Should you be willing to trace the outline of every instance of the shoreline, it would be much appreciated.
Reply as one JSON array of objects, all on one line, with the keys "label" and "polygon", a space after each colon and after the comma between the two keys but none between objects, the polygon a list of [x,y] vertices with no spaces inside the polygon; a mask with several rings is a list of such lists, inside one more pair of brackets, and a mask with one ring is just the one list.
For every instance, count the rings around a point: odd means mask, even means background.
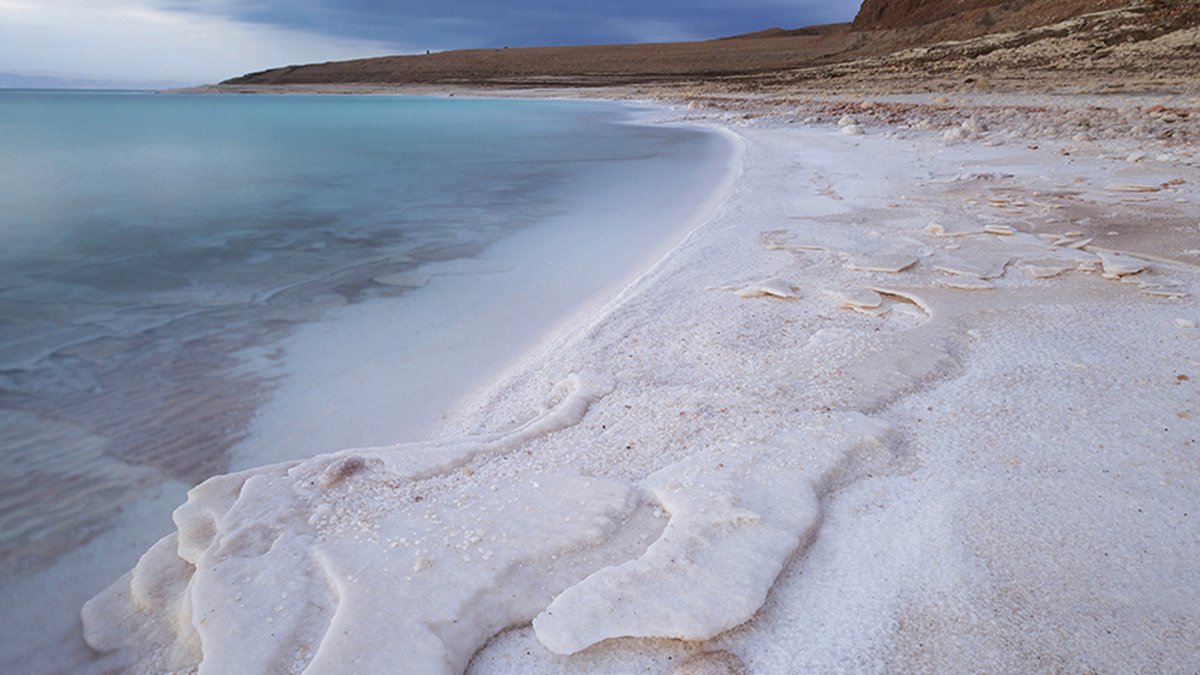
[{"label": "shoreline", "polygon": [[[528,595],[495,625],[473,601],[454,605],[454,597],[426,598],[405,615],[374,606],[352,591],[359,580],[369,587],[376,565],[333,574],[340,600],[326,613],[288,604],[313,626],[325,667],[355,653],[361,666],[392,648],[448,671],[603,672],[615,669],[664,671],[683,663],[753,673],[860,666],[895,670],[1172,669],[1196,659],[1199,572],[1188,507],[1196,498],[1197,157],[1185,146],[1165,140],[1160,155],[1131,159],[1138,134],[1075,138],[1037,123],[1001,140],[1023,113],[1005,113],[1007,122],[940,119],[929,129],[877,126],[871,120],[887,111],[830,109],[804,127],[804,110],[770,117],[761,110],[678,111],[681,116],[727,125],[746,142],[745,169],[720,209],[597,314],[538,346],[516,371],[475,392],[445,426],[470,437],[460,443],[344,452],[293,467],[296,476],[331,476],[311,504],[352,505],[382,528],[401,565],[434,590],[448,572],[472,586],[497,583],[487,569]],[[445,516],[482,494],[538,506],[480,528],[479,541],[401,537],[408,517]],[[177,572],[147,566],[166,590],[132,615],[111,594],[93,608],[138,623],[178,601]],[[93,624],[93,642],[161,658],[187,628],[130,639]],[[392,647],[328,629],[347,622],[423,642]],[[203,540],[189,540],[210,591],[227,582]],[[698,578],[745,582],[726,594],[680,597]],[[713,498],[751,510],[719,527],[702,503]],[[207,651],[234,653],[246,635],[205,635]],[[386,554],[345,541],[326,549],[333,557]],[[596,373],[567,384],[543,415],[547,385],[573,374]],[[613,636],[677,637],[692,641],[606,640],[565,660],[561,654]],[[287,561],[246,563],[261,573],[296,576]],[[586,532],[548,518],[558,508],[591,523]],[[533,536],[533,559],[506,552],[505,544]],[[219,596],[192,591],[192,600],[242,615]],[[671,550],[664,528],[708,547]],[[425,611],[454,617],[463,627],[445,634]],[[530,589],[510,570],[548,568]],[[529,435],[491,436],[533,416]],[[664,549],[687,562],[686,579],[661,559]],[[485,557],[492,565],[459,566],[447,554]],[[272,504],[270,493],[245,494],[246,509]],[[234,533],[218,507],[213,521],[220,538]],[[327,537],[361,532],[337,519]],[[267,508],[262,525],[289,533]],[[812,506],[789,502],[794,491],[811,494]],[[281,490],[290,483],[277,469],[267,478]],[[383,489],[421,496],[420,508]]]},{"label": "shoreline", "polygon": [[[287,376],[270,401],[258,411],[247,439],[231,449],[233,471],[355,447],[431,439],[463,399],[514,369],[544,340],[591,316],[705,221],[729,191],[741,167],[736,137],[718,129],[675,124],[711,136],[703,171],[695,170],[687,184],[704,198],[684,201],[679,184],[667,186],[682,198],[650,204],[626,198],[639,188],[622,177],[592,178],[604,185],[577,211],[547,217],[535,225],[515,231],[472,257],[418,266],[410,274],[442,290],[370,301],[336,310],[325,320],[306,326],[273,346],[287,353]],[[636,105],[622,124],[655,128],[661,112]],[[496,288],[502,288],[508,304],[495,302]],[[330,410],[329,401],[344,401],[343,410]],[[354,355],[337,347],[355,343]],[[519,299],[527,310],[511,312]],[[397,360],[387,354],[404,354]]]},{"label": "shoreline", "polygon": [[[709,274],[698,272],[704,242],[690,241],[595,332],[544,347],[542,368],[478,396],[463,429],[485,429],[502,421],[513,400],[531,400],[539,382],[556,370],[617,361],[621,334],[659,334],[637,320],[675,293],[714,294],[778,278],[800,298],[729,298],[728,303],[760,304],[720,324],[746,333],[742,349],[717,326],[695,331],[687,346],[656,349],[703,368],[705,384],[686,388],[659,372],[626,371],[632,381],[613,394],[635,405],[605,405],[588,428],[533,448],[534,453],[581,442],[589,449],[557,457],[549,466],[581,466],[590,474],[623,460],[615,449],[652,443],[656,458],[618,472],[634,480],[693,452],[768,438],[802,425],[806,388],[839,380],[849,387],[832,406],[867,409],[893,426],[892,462],[835,481],[815,543],[796,552],[753,620],[703,643],[609,640],[563,661],[546,653],[540,631],[520,626],[497,636],[476,654],[469,672],[609,672],[613,670],[790,672],[852,667],[898,670],[1149,668],[1172,669],[1195,661],[1194,596],[1173,597],[1200,574],[1191,557],[1198,543],[1187,535],[1196,466],[1176,453],[1196,444],[1195,395],[1177,390],[1195,380],[1185,374],[1199,367],[1196,292],[1200,226],[1188,220],[1197,212],[1195,156],[1129,161],[1119,143],[1052,139],[1040,149],[982,145],[986,138],[946,140],[924,131],[894,140],[885,125],[845,138],[812,128],[788,129],[785,121],[754,118],[735,128],[749,136],[748,170],[731,199],[731,209],[703,228],[718,249],[733,235],[758,264],[756,275],[727,264]],[[1078,228],[1117,239],[1141,228],[1124,217],[1145,207],[1145,193],[1110,191],[1108,168],[1121,175],[1187,177],[1185,192],[1152,199],[1176,203],[1174,221],[1157,208],[1148,212],[1177,238],[1175,249],[1141,248],[1147,284],[1171,278],[1187,296],[1164,297],[1086,255],[1059,271],[1044,258],[1062,255],[1044,229],[1019,225],[1030,217],[1014,193],[1059,203],[1038,205],[1064,236]],[[1007,249],[1010,236],[1025,239],[990,290],[974,290],[973,274],[951,274],[914,250],[915,272],[848,272],[839,247],[871,249],[897,235],[933,250],[936,256],[960,256],[972,241]],[[840,147],[825,158],[799,162],[822,168],[804,184],[819,204],[790,205],[808,228],[757,202],[794,202],[763,170],[764,157]],[[924,158],[942,174],[926,180],[844,162],[852,155],[880,159],[910,143],[905,159]],[[855,337],[836,316],[867,320],[888,335],[862,344],[869,365],[857,364],[837,342]],[[704,361],[706,339],[719,344],[726,357],[747,353],[764,364],[741,378]],[[1108,222],[1076,204],[1071,194],[1054,195],[1054,186],[1087,177],[1085,197],[1114,207]],[[877,316],[831,278],[867,280],[890,312]],[[800,378],[782,398],[756,379],[778,367]],[[656,315],[657,321],[721,315],[706,297],[701,308]],[[981,231],[994,215],[1017,226],[1015,233]],[[821,226],[841,222],[856,233],[821,232]],[[1149,429],[1161,417],[1167,448]],[[819,351],[828,358],[797,360],[795,353]],[[737,417],[730,401],[753,396]],[[697,417],[713,426],[702,431],[686,428]],[[748,331],[746,313],[767,318]],[[934,219],[942,225],[945,237],[926,232]],[[795,329],[806,320],[816,333]],[[889,214],[914,210],[938,215]],[[1133,419],[1145,425],[1121,431]],[[1067,245],[1089,238],[1075,233]]]},{"label": "shoreline", "polygon": [[[595,159],[591,168],[569,172],[571,182],[558,197],[544,191],[533,201],[544,215],[478,251],[450,259],[432,258],[408,270],[393,283],[415,289],[392,297],[374,297],[347,306],[327,308],[319,321],[306,323],[277,339],[240,350],[244,372],[277,385],[271,396],[260,402],[245,433],[228,445],[229,472],[355,446],[425,438],[459,397],[495,375],[546,332],[589,312],[703,219],[713,200],[719,201],[736,171],[736,148],[718,132],[690,130],[687,135],[666,132],[642,122],[646,109],[616,102],[610,106],[586,106],[578,113],[585,124],[594,114],[610,135],[627,136],[626,124],[646,128],[635,136],[656,149],[647,157],[643,146],[615,160]],[[7,578],[2,593],[10,609],[36,605],[47,587],[57,587],[55,611],[29,612],[4,662],[54,671],[82,667],[88,652],[78,625],[79,605],[126,572],[157,537],[172,531],[171,514],[194,484],[171,479],[127,501],[113,528],[65,553],[42,568],[24,570]],[[638,176],[651,177],[650,165],[669,173],[655,195],[638,183]],[[67,642],[71,648],[49,652],[40,635]],[[603,261],[586,265],[588,253],[605,254]],[[536,306],[525,312],[515,311],[522,299]],[[30,655],[45,652],[51,659],[43,664]],[[706,200],[692,199],[691,192],[706,193]],[[442,354],[447,348],[459,356],[450,360]],[[388,358],[399,351],[405,358]]]}]

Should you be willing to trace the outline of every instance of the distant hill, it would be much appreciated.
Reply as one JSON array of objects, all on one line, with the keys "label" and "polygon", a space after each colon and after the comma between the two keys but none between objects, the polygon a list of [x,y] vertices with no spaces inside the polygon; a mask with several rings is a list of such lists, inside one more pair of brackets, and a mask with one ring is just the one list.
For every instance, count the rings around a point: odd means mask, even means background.
[{"label": "distant hill", "polygon": [[94,89],[117,90],[151,90],[182,85],[177,82],[112,80],[25,74],[19,73],[0,72],[0,89]]},{"label": "distant hill", "polygon": [[801,32],[781,36],[772,31],[766,36],[748,35],[733,39],[676,43],[457,50],[430,54],[385,57],[279,68],[241,76],[223,83],[228,85],[383,84],[469,84],[497,86],[589,86],[704,79],[764,72],[806,65],[826,59],[845,49],[839,33]]},{"label": "distant hill", "polygon": [[833,33],[844,32],[852,26],[850,22],[814,25],[795,29],[786,29],[775,27],[749,33],[720,38],[717,40],[755,39],[762,38],[829,35]]},{"label": "distant hill", "polygon": [[975,86],[1037,87],[1072,78],[1083,88],[1166,87],[1200,90],[1195,74],[1200,62],[1200,0],[865,0],[854,22],[793,29],[776,28],[705,42],[464,50],[275,68],[227,80],[225,87],[326,86],[468,85],[474,87],[587,87],[633,85],[737,91],[904,91]]}]

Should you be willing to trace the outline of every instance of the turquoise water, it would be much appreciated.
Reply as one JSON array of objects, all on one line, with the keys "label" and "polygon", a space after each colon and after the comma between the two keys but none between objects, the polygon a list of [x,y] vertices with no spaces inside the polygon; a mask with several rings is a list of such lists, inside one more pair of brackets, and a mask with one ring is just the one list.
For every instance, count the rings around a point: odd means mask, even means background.
[{"label": "turquoise water", "polygon": [[[246,436],[248,425],[283,376],[273,344],[334,310],[379,298],[438,291],[407,280],[425,264],[476,257],[507,238],[593,204],[589,199],[620,182],[630,207],[701,198],[688,180],[717,153],[712,136],[694,130],[630,123],[630,108],[601,103],[362,97],[154,95],[145,93],[0,91],[0,478],[0,579],[35,573],[111,529],[122,509],[164,483],[190,485],[229,468],[228,450]],[[112,579],[102,577],[76,591],[84,599]],[[585,227],[607,227],[601,217]]]}]

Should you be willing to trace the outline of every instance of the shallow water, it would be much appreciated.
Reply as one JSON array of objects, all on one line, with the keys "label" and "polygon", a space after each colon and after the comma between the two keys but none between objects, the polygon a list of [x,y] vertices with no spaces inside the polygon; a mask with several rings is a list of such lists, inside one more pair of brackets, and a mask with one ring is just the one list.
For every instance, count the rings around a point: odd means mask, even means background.
[{"label": "shallow water", "polygon": [[[605,218],[563,218],[592,210],[619,185],[627,200],[620,215],[664,213],[663,205],[698,199],[693,183],[714,152],[714,138],[691,129],[629,124],[630,109],[612,104],[377,97],[313,97],[179,96],[113,92],[38,92],[0,91],[0,370],[0,579],[30,576],[113,528],[124,509],[167,485],[187,486],[230,468],[230,449],[247,438],[251,423],[289,373],[283,340],[302,328],[371,300],[449,293],[462,285],[426,283],[425,269],[491,255],[490,263],[521,265],[519,258],[496,258],[505,240],[565,221],[581,232],[609,226]],[[491,302],[518,310],[523,299],[496,287]],[[72,592],[84,598],[112,579],[96,578]],[[113,570],[130,566],[133,553],[107,562]]]}]

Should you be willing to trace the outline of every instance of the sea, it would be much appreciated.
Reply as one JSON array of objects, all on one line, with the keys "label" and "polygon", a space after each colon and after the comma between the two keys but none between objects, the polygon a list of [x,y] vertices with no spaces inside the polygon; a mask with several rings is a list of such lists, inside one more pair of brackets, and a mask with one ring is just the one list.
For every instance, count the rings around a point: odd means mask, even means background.
[{"label": "sea", "polygon": [[604,301],[686,236],[730,179],[735,151],[729,139],[706,129],[647,121],[659,113],[619,103],[448,97],[162,94],[153,92],[0,90],[0,623],[6,626],[0,660],[3,672],[73,671],[88,662],[77,619],[79,606],[133,565],[141,551],[171,529],[170,512],[199,481],[230,470],[350,447],[428,438],[461,397],[506,368],[586,303]]}]

